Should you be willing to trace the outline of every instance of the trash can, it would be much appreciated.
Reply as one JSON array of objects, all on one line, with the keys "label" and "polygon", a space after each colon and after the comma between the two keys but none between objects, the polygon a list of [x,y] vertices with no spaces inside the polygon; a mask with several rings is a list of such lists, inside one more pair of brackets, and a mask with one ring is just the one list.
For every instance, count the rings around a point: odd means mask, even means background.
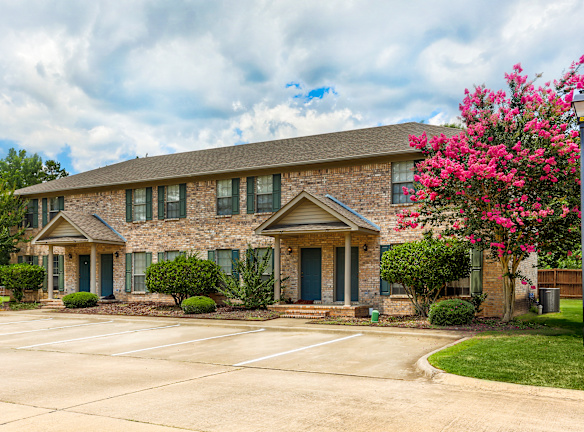
[{"label": "trash can", "polygon": [[560,288],[539,288],[539,301],[543,308],[543,313],[554,313],[560,311]]}]

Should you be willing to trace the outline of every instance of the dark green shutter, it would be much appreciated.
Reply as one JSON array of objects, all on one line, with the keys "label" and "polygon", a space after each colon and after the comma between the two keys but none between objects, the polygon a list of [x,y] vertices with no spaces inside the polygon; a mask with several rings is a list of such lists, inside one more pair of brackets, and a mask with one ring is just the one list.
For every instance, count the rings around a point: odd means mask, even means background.
[{"label": "dark green shutter", "polygon": [[273,206],[273,211],[277,211],[280,209],[281,205],[281,174],[274,174],[273,177],[273,196],[272,200]]},{"label": "dark green shutter", "polygon": [[187,216],[187,205],[186,194],[187,196],[186,189],[186,184],[180,184],[179,187],[179,218],[186,218]]},{"label": "dark green shutter", "polygon": [[48,207],[47,198],[43,198],[42,201],[42,220],[43,226],[46,226],[48,222]]},{"label": "dark green shutter", "polygon": [[470,290],[471,294],[479,294],[483,292],[482,279],[483,251],[476,249],[471,249],[471,265],[470,286]]},{"label": "dark green shutter", "polygon": [[236,262],[238,262],[239,261],[240,251],[235,249],[231,251],[232,253],[232,275],[234,279],[239,280],[239,273],[236,272]]},{"label": "dark green shutter", "polygon": [[255,177],[247,177],[247,213],[252,215],[255,211]]},{"label": "dark green shutter", "polygon": [[38,267],[38,256],[33,256],[32,259],[32,263],[33,265],[37,265]]},{"label": "dark green shutter", "polygon": [[43,281],[43,290],[46,291],[48,290],[48,256],[44,255],[42,257],[42,265],[45,270],[45,275]]},{"label": "dark green shutter", "polygon": [[126,253],[126,260],[125,281],[125,292],[131,292],[132,288],[132,253]]},{"label": "dark green shutter", "polygon": [[158,219],[161,220],[165,219],[165,186],[158,186],[158,205],[157,209],[158,213]]},{"label": "dark green shutter", "polygon": [[152,187],[148,187],[147,189],[146,187],[146,220],[152,220],[153,213],[152,208]]},{"label": "dark green shutter", "polygon": [[32,202],[33,215],[32,228],[38,228],[38,199],[33,199]]},{"label": "dark green shutter", "polygon": [[17,262],[20,264],[22,264],[24,261],[24,257],[22,256],[18,256],[17,258]]},{"label": "dark green shutter", "polygon": [[[152,263],[152,253],[150,252],[146,252],[145,256],[146,260],[146,271],[148,268]],[[149,291],[145,280],[145,291],[147,292]]]},{"label": "dark green shutter", "polygon": [[133,221],[132,208],[132,189],[126,189],[126,222],[131,222]]},{"label": "dark green shutter", "polygon": [[58,290],[60,291],[64,291],[64,255],[58,255]]},{"label": "dark green shutter", "polygon": [[64,209],[64,196],[59,196],[58,199],[58,205],[59,211],[63,211]]},{"label": "dark green shutter", "polygon": [[239,178],[235,178],[233,179],[232,180],[232,214],[239,214],[239,202],[240,198],[239,197],[240,179]]},{"label": "dark green shutter", "polygon": [[[382,279],[380,279],[380,294],[383,295],[389,295],[391,294],[389,282],[386,281]],[[389,250],[390,250],[391,246],[387,245],[383,245],[381,246],[380,247],[380,266],[381,264],[381,259],[383,255],[383,253]]]},{"label": "dark green shutter", "polygon": [[162,262],[166,259],[164,259],[164,254],[165,256],[164,252],[158,252],[158,262]]},{"label": "dark green shutter", "polygon": [[208,253],[208,260],[214,262],[215,262],[215,251],[213,250],[209,250]]}]

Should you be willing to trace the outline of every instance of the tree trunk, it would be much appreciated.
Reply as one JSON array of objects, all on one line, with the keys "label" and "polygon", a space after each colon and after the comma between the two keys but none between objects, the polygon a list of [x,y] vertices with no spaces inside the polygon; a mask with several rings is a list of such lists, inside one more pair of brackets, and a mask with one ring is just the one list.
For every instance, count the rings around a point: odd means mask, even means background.
[{"label": "tree trunk", "polygon": [[503,282],[503,310],[504,312],[502,320],[504,322],[508,322],[513,319],[515,292],[515,280],[511,277],[509,267],[509,259],[505,257],[500,260],[502,266]]}]

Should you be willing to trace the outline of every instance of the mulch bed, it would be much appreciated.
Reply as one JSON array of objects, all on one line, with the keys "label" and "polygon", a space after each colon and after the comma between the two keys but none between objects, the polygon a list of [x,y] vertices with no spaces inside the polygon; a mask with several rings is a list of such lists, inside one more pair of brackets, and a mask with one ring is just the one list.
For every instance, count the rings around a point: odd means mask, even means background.
[{"label": "mulch bed", "polygon": [[66,308],[58,311],[62,313],[89,314],[117,315],[140,316],[172,317],[175,318],[199,318],[230,320],[244,320],[263,321],[273,319],[279,317],[279,313],[266,310],[249,310],[236,307],[222,306],[218,306],[216,312],[203,314],[184,314],[181,308],[174,305],[162,304],[154,302],[132,302],[130,303],[118,303],[100,304],[94,307],[77,309],[70,309]]},{"label": "mulch bed", "polygon": [[516,320],[504,324],[499,318],[475,318],[471,324],[463,326],[436,326],[429,323],[427,319],[422,318],[415,316],[391,316],[381,315],[379,318],[379,323],[371,323],[371,318],[362,318],[334,317],[311,320],[311,324],[347,325],[352,326],[391,327],[427,329],[452,330],[473,332],[496,331],[521,330],[530,329],[547,328],[541,324],[525,322]]}]

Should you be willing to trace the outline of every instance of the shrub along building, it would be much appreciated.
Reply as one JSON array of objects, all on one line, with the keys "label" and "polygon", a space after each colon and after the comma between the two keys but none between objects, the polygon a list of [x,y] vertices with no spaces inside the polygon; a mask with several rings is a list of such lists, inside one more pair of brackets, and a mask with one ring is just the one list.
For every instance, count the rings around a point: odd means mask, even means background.
[{"label": "shrub along building", "polygon": [[[395,125],[135,159],[18,190],[17,194],[30,201],[26,221],[33,242],[23,244],[14,261],[43,265],[49,273],[42,296],[52,298],[76,291],[88,291],[129,300],[171,300],[148,292],[145,283],[145,271],[150,263],[173,258],[182,251],[195,251],[217,262],[226,273],[232,273],[232,262],[249,246],[274,251],[272,271],[289,279],[282,283],[276,276],[275,299],[311,302],[337,306],[332,313],[359,314],[373,306],[386,314],[410,314],[412,309],[403,287],[380,281],[380,255],[393,245],[421,238],[421,230],[395,231],[397,213],[411,204],[401,187],[413,187],[414,163],[422,154],[409,146],[409,134],[450,135],[458,131],[452,129],[415,123]],[[485,309],[485,315],[501,315],[503,301],[500,274],[495,264],[475,253],[470,278],[452,283],[447,289],[447,296],[464,296],[483,291],[489,294]],[[526,310],[527,287],[518,284],[516,311]],[[537,276],[528,262],[522,271],[533,279]]]}]

